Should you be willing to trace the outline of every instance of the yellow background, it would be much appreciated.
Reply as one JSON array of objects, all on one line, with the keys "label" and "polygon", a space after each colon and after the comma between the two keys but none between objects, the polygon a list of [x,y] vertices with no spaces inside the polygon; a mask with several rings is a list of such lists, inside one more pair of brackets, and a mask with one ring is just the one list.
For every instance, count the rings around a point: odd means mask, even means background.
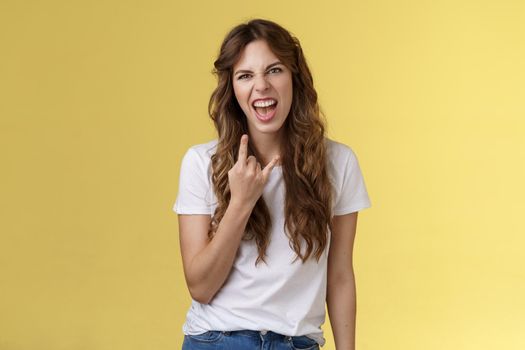
[{"label": "yellow background", "polygon": [[[170,211],[177,193],[180,160],[188,146],[210,140],[216,134],[207,115],[207,101],[216,81],[210,73],[223,36],[233,26],[254,16],[276,20],[299,37],[313,73],[322,108],[328,117],[330,137],[350,145],[358,155],[373,206],[360,214],[355,250],[355,265],[358,293],[357,348],[361,350],[525,349],[525,297],[525,184],[525,2],[520,0],[406,1],[190,1],[29,1],[1,0],[0,5],[0,199],[0,350],[92,350],[179,349],[182,339],[181,328],[189,302],[182,271],[178,242],[176,214]],[[335,349],[329,327],[326,323],[327,349]]]}]

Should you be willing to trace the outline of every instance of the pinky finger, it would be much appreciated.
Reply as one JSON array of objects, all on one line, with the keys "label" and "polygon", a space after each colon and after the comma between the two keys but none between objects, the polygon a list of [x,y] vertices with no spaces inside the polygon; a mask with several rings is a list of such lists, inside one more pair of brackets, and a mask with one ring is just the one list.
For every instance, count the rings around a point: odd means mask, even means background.
[{"label": "pinky finger", "polygon": [[262,171],[262,175],[266,180],[269,176],[272,170],[276,164],[279,160],[279,158],[281,157],[277,156],[268,164],[266,166]]}]

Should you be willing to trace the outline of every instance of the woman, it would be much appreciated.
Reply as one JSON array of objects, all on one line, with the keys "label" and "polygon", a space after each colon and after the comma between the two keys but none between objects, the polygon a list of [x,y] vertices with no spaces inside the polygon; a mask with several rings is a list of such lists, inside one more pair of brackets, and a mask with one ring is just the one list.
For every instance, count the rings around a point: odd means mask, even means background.
[{"label": "woman", "polygon": [[369,207],[370,203],[356,156],[349,147],[326,138],[311,74],[304,57],[298,40],[282,27],[271,21],[257,19],[233,28],[224,39],[218,59],[214,63],[218,84],[210,99],[209,112],[218,133],[218,139],[189,148],[182,161],[178,198],[173,209],[179,214],[180,243],[186,281],[193,300],[183,328],[185,336],[183,349],[317,349],[325,343],[321,326],[325,320],[325,301],[328,308],[337,349],[354,349],[355,327],[355,285],[352,264],[352,250],[358,210]]}]

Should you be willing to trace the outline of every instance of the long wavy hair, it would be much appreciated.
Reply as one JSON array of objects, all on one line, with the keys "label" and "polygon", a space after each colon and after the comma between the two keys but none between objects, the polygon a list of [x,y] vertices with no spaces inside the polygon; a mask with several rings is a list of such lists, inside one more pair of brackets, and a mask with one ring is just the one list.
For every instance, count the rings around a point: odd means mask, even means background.
[{"label": "long wavy hair", "polygon": [[[234,95],[233,84],[233,66],[238,60],[244,48],[251,42],[257,40],[265,40],[272,51],[292,73],[293,97],[289,114],[283,126],[285,134],[280,156],[286,192],[284,229],[291,245],[297,256],[304,262],[313,255],[318,261],[328,244],[328,232],[331,228],[332,187],[327,172],[327,153],[325,141],[325,120],[319,109],[317,93],[314,88],[312,76],[305,59],[299,40],[278,24],[268,20],[254,19],[248,22],[234,27],[226,36],[221,46],[219,55],[214,64],[213,74],[217,76],[218,83],[209,100],[208,111],[218,133],[218,142],[216,151],[212,158],[212,180],[218,203],[212,219],[208,235],[210,240],[215,233],[229,203],[231,195],[228,180],[228,171],[234,166],[238,153],[242,134],[248,134],[247,119]],[[261,195],[252,211],[248,221],[243,239],[256,241],[258,256],[254,264],[264,261],[272,223],[267,205]],[[248,154],[255,155],[254,149],[249,146]]]}]

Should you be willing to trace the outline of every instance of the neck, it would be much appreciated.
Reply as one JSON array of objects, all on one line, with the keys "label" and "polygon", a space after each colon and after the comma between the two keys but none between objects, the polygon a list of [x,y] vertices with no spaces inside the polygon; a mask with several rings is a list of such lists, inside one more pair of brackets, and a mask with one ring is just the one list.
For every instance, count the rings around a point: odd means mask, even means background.
[{"label": "neck", "polygon": [[282,132],[277,134],[271,134],[251,133],[249,138],[249,142],[254,149],[257,158],[261,164],[262,167],[266,166],[275,156],[280,155],[283,137]]}]

